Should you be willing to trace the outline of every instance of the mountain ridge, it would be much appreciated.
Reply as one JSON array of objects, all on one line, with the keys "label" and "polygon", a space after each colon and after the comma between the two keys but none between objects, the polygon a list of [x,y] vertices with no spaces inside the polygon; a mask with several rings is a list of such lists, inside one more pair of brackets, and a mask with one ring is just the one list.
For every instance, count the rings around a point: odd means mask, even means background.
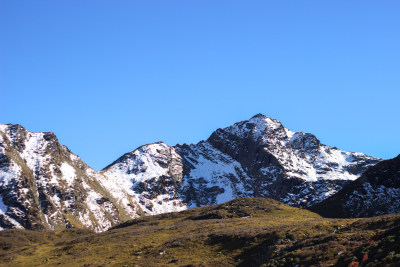
[{"label": "mountain ridge", "polygon": [[[152,215],[195,207],[219,204],[239,197],[269,197],[295,207],[306,207],[319,202],[338,191],[349,182],[358,178],[364,170],[382,160],[354,152],[345,152],[333,147],[323,145],[314,135],[300,132],[295,133],[286,128],[277,120],[258,114],[251,118],[214,131],[208,139],[197,143],[170,146],[161,141],[141,146],[134,150],[123,155],[100,171],[95,171],[67,148],[59,143],[54,133],[33,133],[18,125],[1,125],[0,160],[0,193],[2,198],[0,220],[0,226],[4,228],[13,227],[11,221],[15,220],[25,228],[32,228],[31,221],[35,221],[39,228],[54,229],[66,227],[87,227],[96,231],[102,231],[127,219],[147,215]],[[27,199],[31,201],[29,205],[25,203]]]}]

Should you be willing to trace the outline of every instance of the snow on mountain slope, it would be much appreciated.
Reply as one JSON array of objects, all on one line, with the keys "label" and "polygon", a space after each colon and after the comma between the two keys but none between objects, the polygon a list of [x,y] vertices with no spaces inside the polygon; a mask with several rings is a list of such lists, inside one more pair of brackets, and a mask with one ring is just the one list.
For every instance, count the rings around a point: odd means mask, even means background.
[{"label": "snow on mountain slope", "polygon": [[[29,132],[19,125],[1,125],[0,130],[0,228],[60,229],[68,227],[85,227],[97,231],[102,231],[122,221],[132,217],[132,213],[136,214],[135,207],[121,207],[120,200],[116,199],[109,195],[108,190],[98,182],[106,178],[86,165],[79,157],[71,153],[66,147],[59,144],[57,139],[53,133],[37,133]],[[122,193],[121,198],[127,195]]]},{"label": "snow on mountain slope", "polygon": [[[104,174],[111,180],[119,184],[120,188],[126,192],[130,192],[131,195],[137,197],[137,202],[144,214],[150,215],[187,209],[187,205],[182,202],[176,191],[181,186],[182,180],[182,165],[180,155],[176,153],[174,149],[162,142],[146,145],[124,155],[103,170]],[[119,194],[111,192],[116,198]]]},{"label": "snow on mountain slope", "polygon": [[367,164],[377,162],[376,160],[361,153],[357,153],[345,152],[338,149],[320,144],[318,139],[314,135],[300,132],[295,133],[285,128],[279,121],[266,117],[260,113],[249,120],[235,124],[222,130],[227,133],[237,136],[243,139],[249,139],[262,146],[278,160],[280,164],[286,168],[286,173],[289,178],[293,177],[302,179],[310,182],[325,179],[331,180],[335,179],[344,180],[356,180],[365,168],[360,168],[360,161],[364,160]]},{"label": "snow on mountain slope", "polygon": [[218,203],[222,203],[233,199],[250,195],[251,189],[245,187],[246,180],[250,179],[239,163],[227,155],[218,150],[206,142],[201,142],[196,145],[184,146],[178,149],[177,152],[182,154],[188,169],[190,169],[184,177],[182,187],[179,191],[184,200],[190,207],[194,207],[212,205]]},{"label": "snow on mountain slope", "polygon": [[319,213],[324,216],[331,217],[367,217],[381,215],[385,214],[400,213],[400,155],[393,159],[383,161],[365,171],[361,177],[347,185],[339,192],[327,199],[311,207],[312,210]]}]

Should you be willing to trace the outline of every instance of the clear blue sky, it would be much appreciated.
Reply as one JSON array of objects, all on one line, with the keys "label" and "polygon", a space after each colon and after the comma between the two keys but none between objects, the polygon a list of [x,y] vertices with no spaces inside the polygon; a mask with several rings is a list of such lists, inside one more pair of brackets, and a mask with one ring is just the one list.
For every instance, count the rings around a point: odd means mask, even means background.
[{"label": "clear blue sky", "polygon": [[290,130],[314,133],[323,143],[349,151],[359,151],[376,157],[391,158],[400,154],[400,1],[394,1],[205,1],[150,1],[88,1],[24,1],[0,0],[0,123],[19,123],[32,131],[54,131],[60,141],[95,169],[101,169],[122,155],[144,144],[162,140],[171,145],[178,143],[195,143],[208,137],[215,129],[225,127],[259,113],[278,119]]}]

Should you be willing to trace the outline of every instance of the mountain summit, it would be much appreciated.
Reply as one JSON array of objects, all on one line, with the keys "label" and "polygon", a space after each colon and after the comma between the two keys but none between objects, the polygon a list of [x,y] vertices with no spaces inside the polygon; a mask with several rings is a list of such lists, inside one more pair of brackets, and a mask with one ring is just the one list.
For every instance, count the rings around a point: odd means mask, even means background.
[{"label": "mountain summit", "polygon": [[324,145],[312,134],[290,131],[277,120],[258,114],[248,120],[239,122],[226,128],[215,130],[207,140],[196,144],[169,146],[163,143],[149,144],[125,155],[103,170],[104,174],[115,179],[130,181],[130,188],[138,194],[142,202],[154,207],[164,206],[171,200],[179,200],[189,207],[194,207],[217,204],[240,197],[269,197],[293,206],[304,207],[319,202],[338,191],[346,184],[356,179],[369,167],[381,161],[361,153],[344,152],[336,148]]},{"label": "mountain summit", "polygon": [[83,227],[98,231],[102,231],[129,218],[183,210],[188,208],[218,204],[240,197],[268,197],[293,206],[306,207],[319,202],[340,190],[343,186],[356,179],[369,167],[381,161],[361,153],[344,152],[336,148],[324,145],[312,134],[289,131],[278,121],[258,113],[250,119],[213,132],[209,138],[196,144],[170,146],[162,142],[145,145],[124,155],[101,171],[95,171],[85,164],[80,158],[58,143],[56,136],[52,133],[32,133],[18,125],[0,125],[0,227],[58,229],[68,227]]}]

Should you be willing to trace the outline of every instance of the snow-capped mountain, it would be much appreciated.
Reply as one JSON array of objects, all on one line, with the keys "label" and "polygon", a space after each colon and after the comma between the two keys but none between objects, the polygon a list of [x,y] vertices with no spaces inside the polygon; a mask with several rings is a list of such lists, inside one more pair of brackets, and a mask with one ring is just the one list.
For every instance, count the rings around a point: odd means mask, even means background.
[{"label": "snow-capped mountain", "polygon": [[[0,228],[56,229],[62,229],[68,227],[85,227],[97,231],[102,231],[107,229],[111,226],[128,219],[140,213],[140,208],[134,204],[136,200],[125,193],[120,192],[119,198],[114,198],[111,193],[117,186],[113,183],[109,183],[107,177],[89,167],[77,156],[69,151],[67,147],[60,145],[54,133],[34,133],[28,131],[20,125],[0,125]],[[126,202],[132,202],[129,207]]]},{"label": "snow-capped mountain", "polygon": [[217,130],[206,140],[196,144],[169,146],[162,142],[145,145],[124,155],[101,171],[95,171],[88,166],[77,156],[60,144],[53,133],[34,133],[28,131],[19,125],[0,125],[0,227],[60,229],[67,227],[86,227],[100,232],[122,221],[144,215],[150,215],[221,203],[240,197],[269,197],[293,206],[305,207],[321,201],[340,190],[343,186],[359,177],[364,170],[381,160],[358,153],[345,152],[333,147],[322,145],[314,135],[289,131],[277,120],[258,114],[249,120],[240,122],[226,128]]},{"label": "snow-capped mountain", "polygon": [[194,207],[217,204],[240,197],[269,197],[293,206],[308,206],[321,201],[340,190],[344,185],[358,178],[364,170],[381,160],[359,153],[345,152],[333,147],[322,145],[314,135],[299,132],[295,133],[287,129],[277,120],[258,114],[249,120],[240,122],[226,128],[217,130],[206,140],[196,144],[171,146],[161,143],[149,144],[125,155],[103,170],[103,174],[114,179],[127,181],[127,186],[140,196],[140,203],[147,203],[148,208],[153,207],[155,213],[172,202],[172,207]]},{"label": "snow-capped mountain", "polygon": [[[183,169],[182,159],[180,155],[176,153],[175,149],[161,142],[142,146],[132,152],[125,154],[116,161],[104,169],[102,173],[109,179],[110,183],[119,183],[118,188],[124,192],[128,192],[138,198],[137,202],[144,214],[153,215],[168,212],[178,211],[186,209],[187,205],[183,203],[177,192],[181,186]],[[111,193],[117,198],[121,194],[117,191]]]},{"label": "snow-capped mountain", "polygon": [[324,216],[331,217],[368,217],[386,214],[400,213],[400,155],[393,159],[383,161],[365,171],[361,177],[347,185],[339,192],[325,200],[311,207],[310,209]]}]

